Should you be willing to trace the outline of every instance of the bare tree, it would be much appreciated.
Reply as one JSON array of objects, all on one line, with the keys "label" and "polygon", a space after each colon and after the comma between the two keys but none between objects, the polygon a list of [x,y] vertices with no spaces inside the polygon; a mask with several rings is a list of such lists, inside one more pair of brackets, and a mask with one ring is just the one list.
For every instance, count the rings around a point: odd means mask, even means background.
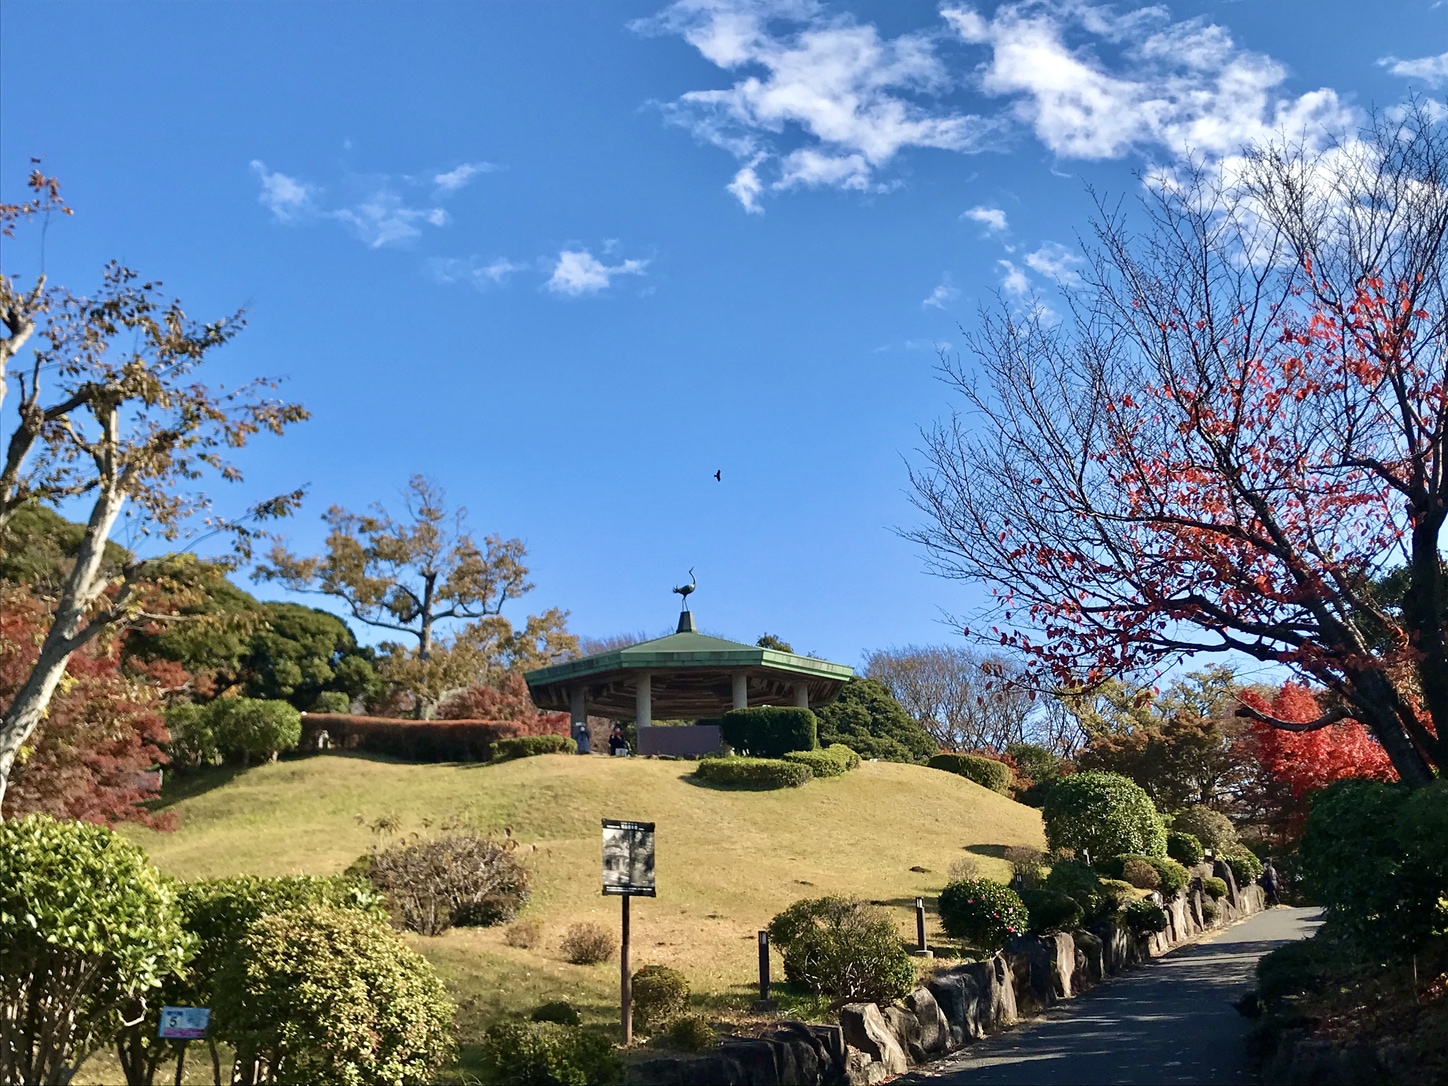
[{"label": "bare tree", "polygon": [[[912,472],[916,502],[928,519],[915,533],[940,574],[993,584],[998,605],[969,623],[976,637],[1026,653],[1044,685],[1094,684],[1111,675],[1156,669],[1196,653],[1235,653],[1288,667],[1336,694],[1336,708],[1309,723],[1268,722],[1304,731],[1352,715],[1370,727],[1405,782],[1423,786],[1448,765],[1448,584],[1438,542],[1448,509],[1443,477],[1448,461],[1448,135],[1432,110],[1420,105],[1320,154],[1289,143],[1249,150],[1236,172],[1200,171],[1147,189],[1143,233],[1102,203],[1085,284],[1060,322],[1044,311],[988,313],[967,339],[971,362],[945,359],[944,374],[970,408],[926,434],[925,463]],[[1405,604],[1395,607],[1380,596],[1384,575],[1402,566],[1410,582]]]},{"label": "bare tree", "polygon": [[1021,681],[1020,666],[1002,656],[982,653],[963,646],[911,646],[874,651],[866,659],[865,675],[883,682],[898,702],[946,750],[988,749],[1002,752],[1007,745],[1027,740],[1028,718],[1034,708],[1032,693]]},{"label": "bare tree", "polygon": [[[48,286],[42,274],[26,289],[10,272],[0,272],[0,321],[7,335],[0,343],[0,407],[13,381],[17,413],[0,468],[0,532],[26,503],[89,503],[90,509],[78,550],[59,588],[34,668],[0,717],[0,803],[16,756],[45,713],[72,654],[105,631],[174,616],[151,611],[159,586],[166,589],[172,608],[185,600],[184,586],[157,583],[166,560],[127,557],[118,569],[106,562],[105,545],[124,509],[136,534],[177,541],[197,518],[212,532],[229,532],[245,557],[256,534],[246,521],[287,514],[300,498],[300,491],[261,503],[239,522],[216,515],[206,494],[188,488],[209,475],[239,482],[242,474],[227,456],[261,430],[277,434],[308,415],[301,406],[269,397],[277,382],[263,379],[232,389],[212,389],[194,379],[207,354],[229,341],[244,326],[241,313],[202,325],[188,319],[178,302],[163,302],[158,286],[113,263],[97,296],[83,297]],[[20,205],[0,205],[0,226],[8,238],[18,222],[64,209],[56,181],[35,171],[30,178],[33,200]]]}]

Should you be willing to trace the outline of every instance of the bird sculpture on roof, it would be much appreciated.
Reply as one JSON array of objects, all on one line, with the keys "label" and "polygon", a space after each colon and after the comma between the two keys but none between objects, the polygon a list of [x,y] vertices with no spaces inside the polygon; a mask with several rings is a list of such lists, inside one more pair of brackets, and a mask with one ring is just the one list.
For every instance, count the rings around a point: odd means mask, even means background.
[{"label": "bird sculpture on roof", "polygon": [[673,592],[679,594],[683,599],[684,608],[688,610],[688,596],[696,590],[697,586],[697,581],[694,575],[694,569],[692,566],[690,570],[691,583],[686,585],[677,586],[672,589]]}]

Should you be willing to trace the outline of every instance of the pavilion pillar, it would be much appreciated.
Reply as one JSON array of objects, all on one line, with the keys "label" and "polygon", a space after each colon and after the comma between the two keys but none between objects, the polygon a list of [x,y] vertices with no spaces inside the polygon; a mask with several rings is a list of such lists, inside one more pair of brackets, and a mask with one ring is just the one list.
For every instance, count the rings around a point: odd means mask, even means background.
[{"label": "pavilion pillar", "polygon": [[803,708],[809,708],[809,697],[808,684],[805,682],[796,682],[794,685],[794,702],[795,706]]},{"label": "pavilion pillar", "polygon": [[748,708],[748,678],[747,673],[739,672],[732,675],[732,709]]},{"label": "pavilion pillar", "polygon": [[649,672],[641,672],[637,674],[636,687],[636,707],[635,722],[637,729],[652,726],[651,687],[651,676]]},{"label": "pavilion pillar", "polygon": [[584,686],[570,688],[570,706],[571,732],[578,745],[578,754],[587,754],[591,752],[591,747],[587,725],[586,690]]}]

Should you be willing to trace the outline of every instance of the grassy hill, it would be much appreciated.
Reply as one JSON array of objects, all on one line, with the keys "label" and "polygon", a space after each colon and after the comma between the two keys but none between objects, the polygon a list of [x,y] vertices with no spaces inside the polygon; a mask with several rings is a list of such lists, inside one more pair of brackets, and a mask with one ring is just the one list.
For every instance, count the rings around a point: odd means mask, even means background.
[{"label": "grassy hill", "polygon": [[128,830],[164,872],[183,878],[239,874],[334,873],[343,869],[377,841],[367,824],[385,816],[399,820],[402,833],[429,832],[452,820],[483,830],[511,829],[535,875],[533,899],[524,914],[542,922],[542,941],[531,951],[504,944],[503,929],[456,929],[438,938],[409,937],[440,969],[460,1003],[463,1039],[501,1012],[528,1009],[545,999],[568,998],[597,1021],[616,1017],[617,964],[580,967],[564,962],[558,943],[569,925],[587,919],[617,930],[619,903],[600,894],[600,818],[611,817],[656,821],[658,898],[633,903],[634,961],[679,967],[716,1013],[743,1014],[757,973],[755,935],[778,912],[797,898],[838,892],[886,903],[896,911],[903,933],[913,933],[913,899],[938,893],[953,862],[968,854],[1004,873],[1003,849],[1012,845],[1043,846],[1038,813],[946,772],[909,765],[868,762],[847,776],[774,792],[719,791],[690,782],[691,762],[549,755],[495,765],[411,765],[346,755],[326,755],[184,781],[167,806],[180,817],[174,833]]}]

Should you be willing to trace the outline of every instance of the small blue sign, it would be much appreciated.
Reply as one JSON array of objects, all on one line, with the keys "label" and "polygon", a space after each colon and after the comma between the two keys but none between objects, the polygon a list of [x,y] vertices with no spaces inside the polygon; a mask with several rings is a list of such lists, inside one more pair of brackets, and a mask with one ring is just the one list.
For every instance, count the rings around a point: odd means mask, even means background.
[{"label": "small blue sign", "polygon": [[161,1010],[159,1035],[162,1039],[185,1040],[204,1039],[209,1025],[210,1009],[202,1007],[182,1007],[164,1006]]}]

